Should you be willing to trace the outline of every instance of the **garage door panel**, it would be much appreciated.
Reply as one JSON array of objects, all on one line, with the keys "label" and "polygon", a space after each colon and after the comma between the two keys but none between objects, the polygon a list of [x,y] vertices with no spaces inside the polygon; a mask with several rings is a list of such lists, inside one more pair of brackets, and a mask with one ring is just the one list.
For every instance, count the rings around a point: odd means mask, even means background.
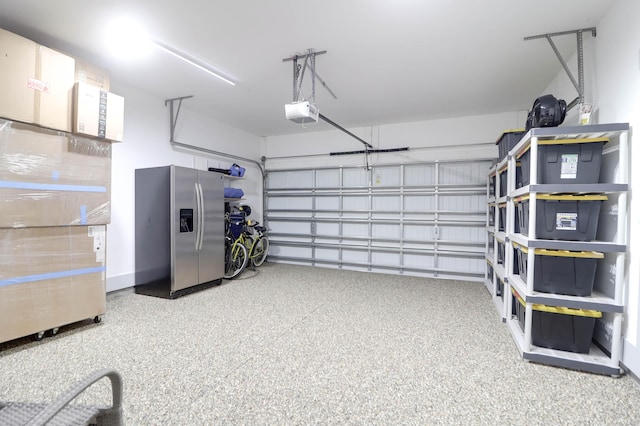
[{"label": "garage door panel", "polygon": [[[441,276],[481,281],[484,277],[484,249],[486,242],[486,182],[490,161],[459,161],[449,162],[375,165],[369,170],[363,167],[332,167],[307,170],[268,170],[265,216],[275,248],[269,252],[272,260],[295,258],[295,263],[306,256],[308,264],[353,269],[424,276]],[[298,243],[295,247],[286,247],[288,241]]]}]

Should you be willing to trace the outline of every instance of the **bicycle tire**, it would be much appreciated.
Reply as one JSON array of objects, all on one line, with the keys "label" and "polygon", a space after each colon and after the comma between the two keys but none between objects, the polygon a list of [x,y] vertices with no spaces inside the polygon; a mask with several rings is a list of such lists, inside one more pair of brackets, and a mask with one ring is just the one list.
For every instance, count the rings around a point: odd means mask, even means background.
[{"label": "bicycle tire", "polygon": [[245,245],[237,241],[231,245],[231,252],[225,265],[224,279],[233,279],[239,276],[243,272],[247,265],[249,260],[248,251]]},{"label": "bicycle tire", "polygon": [[254,243],[252,247],[251,261],[254,266],[257,267],[261,266],[265,261],[267,257],[269,246],[269,241],[267,237],[263,235],[259,237]]}]

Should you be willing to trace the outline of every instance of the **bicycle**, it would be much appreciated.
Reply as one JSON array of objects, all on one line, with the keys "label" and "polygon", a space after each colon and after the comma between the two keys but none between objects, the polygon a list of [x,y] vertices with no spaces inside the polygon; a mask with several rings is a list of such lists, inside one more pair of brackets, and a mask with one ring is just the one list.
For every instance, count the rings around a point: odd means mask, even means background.
[{"label": "bicycle", "polygon": [[[247,225],[243,233],[245,234],[246,240],[251,240],[250,246],[248,246],[249,250],[249,257],[253,266],[258,267],[264,263],[268,254],[269,244],[269,240],[266,234],[266,228],[263,226],[259,226],[259,222],[250,220],[245,224]],[[255,230],[256,234],[252,235]]]},{"label": "bicycle", "polygon": [[238,207],[232,207],[240,213],[233,216],[238,220],[235,223],[237,237],[239,241],[247,247],[249,258],[253,267],[260,267],[265,261],[268,253],[269,245],[269,240],[266,234],[266,228],[259,225],[259,222],[245,219],[251,214],[251,208],[247,205],[242,205]]},{"label": "bicycle", "polygon": [[249,251],[242,241],[242,235],[235,237],[233,234],[231,225],[239,225],[240,223],[233,222],[230,216],[227,212],[225,215],[225,269],[223,277],[226,279],[232,279],[238,277],[244,270],[248,264],[249,260]]}]

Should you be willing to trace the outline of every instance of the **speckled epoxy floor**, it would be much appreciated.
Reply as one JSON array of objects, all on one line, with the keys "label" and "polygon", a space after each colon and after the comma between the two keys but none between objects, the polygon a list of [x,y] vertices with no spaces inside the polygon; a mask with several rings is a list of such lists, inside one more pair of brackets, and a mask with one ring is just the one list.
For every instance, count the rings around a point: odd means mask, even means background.
[{"label": "speckled epoxy floor", "polygon": [[[124,414],[127,425],[293,424],[594,424],[640,425],[640,387],[631,377],[612,378],[522,362],[506,326],[500,322],[484,286],[474,283],[372,274],[289,265],[268,264],[234,281],[172,301],[123,292],[107,296],[108,310],[101,324],[80,324],[63,328],[59,335],[36,343],[25,340],[0,346],[0,400],[49,401],[91,371],[106,367],[118,370],[124,379]],[[110,393],[106,379],[83,394],[78,402],[108,404]]]}]

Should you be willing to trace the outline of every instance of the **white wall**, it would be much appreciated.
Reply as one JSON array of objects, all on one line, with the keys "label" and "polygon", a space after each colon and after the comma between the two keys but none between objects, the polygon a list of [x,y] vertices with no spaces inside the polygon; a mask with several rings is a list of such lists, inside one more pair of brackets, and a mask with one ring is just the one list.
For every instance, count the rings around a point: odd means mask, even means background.
[{"label": "white wall", "polygon": [[[248,204],[258,206],[257,211],[262,211],[262,178],[257,166],[236,160],[204,154],[196,151],[174,148],[170,143],[169,108],[164,106],[164,100],[153,97],[131,87],[112,82],[111,91],[125,97],[125,121],[124,142],[112,145],[112,213],[111,222],[107,227],[107,292],[133,286],[135,269],[135,233],[134,220],[135,208],[134,169],[172,164],[203,169],[210,167],[228,168],[234,161],[246,168],[245,179],[238,181],[238,186],[244,189]],[[217,122],[188,109],[188,100],[184,100],[174,138],[180,142],[256,160],[260,157],[260,138]]]},{"label": "white wall", "polygon": [[[637,20],[640,15],[640,3],[636,0],[617,0],[602,21],[598,23],[598,35],[595,41],[595,57],[596,83],[595,100],[599,108],[599,122],[628,122],[632,125],[631,154],[630,165],[640,164],[640,149],[634,148],[634,140],[639,138],[633,134],[635,129],[640,129],[640,27]],[[630,166],[631,173],[630,212],[630,248],[628,253],[630,258],[627,293],[627,312],[624,319],[625,337],[622,362],[638,376],[640,376],[640,297],[639,292],[640,276],[640,175]]]},{"label": "white wall", "polygon": [[[640,3],[636,0],[618,0],[597,25],[597,35],[594,39],[589,35],[584,36],[585,101],[594,103],[595,112],[591,123],[604,123],[629,122],[632,128],[630,165],[639,164],[640,158],[640,149],[635,149],[633,130],[640,127],[640,27],[637,23],[637,19],[640,14]],[[624,350],[622,361],[635,375],[640,376],[640,204],[640,198],[637,194],[640,187],[640,173],[634,173],[633,167],[629,167],[631,171],[630,211],[629,268],[626,290],[626,311],[623,322],[624,336]],[[577,95],[564,70],[549,85],[545,92],[570,101]],[[577,113],[573,111],[566,116],[565,124],[577,125]],[[577,79],[577,62],[575,56],[567,61]],[[548,53],[553,54],[550,48]]]},{"label": "white wall", "polygon": [[[354,134],[373,145],[374,149],[385,149],[409,147],[407,152],[376,154],[370,155],[370,164],[407,163],[421,161],[497,158],[496,140],[504,130],[524,127],[526,116],[516,112],[506,113],[452,118],[426,121],[392,124],[349,129]],[[364,154],[334,156],[330,157],[328,153],[364,150],[364,146],[361,142],[338,130],[329,130],[315,133],[312,128],[306,133],[265,138],[263,152],[267,159],[267,169],[316,167],[340,165],[365,165]]]}]

